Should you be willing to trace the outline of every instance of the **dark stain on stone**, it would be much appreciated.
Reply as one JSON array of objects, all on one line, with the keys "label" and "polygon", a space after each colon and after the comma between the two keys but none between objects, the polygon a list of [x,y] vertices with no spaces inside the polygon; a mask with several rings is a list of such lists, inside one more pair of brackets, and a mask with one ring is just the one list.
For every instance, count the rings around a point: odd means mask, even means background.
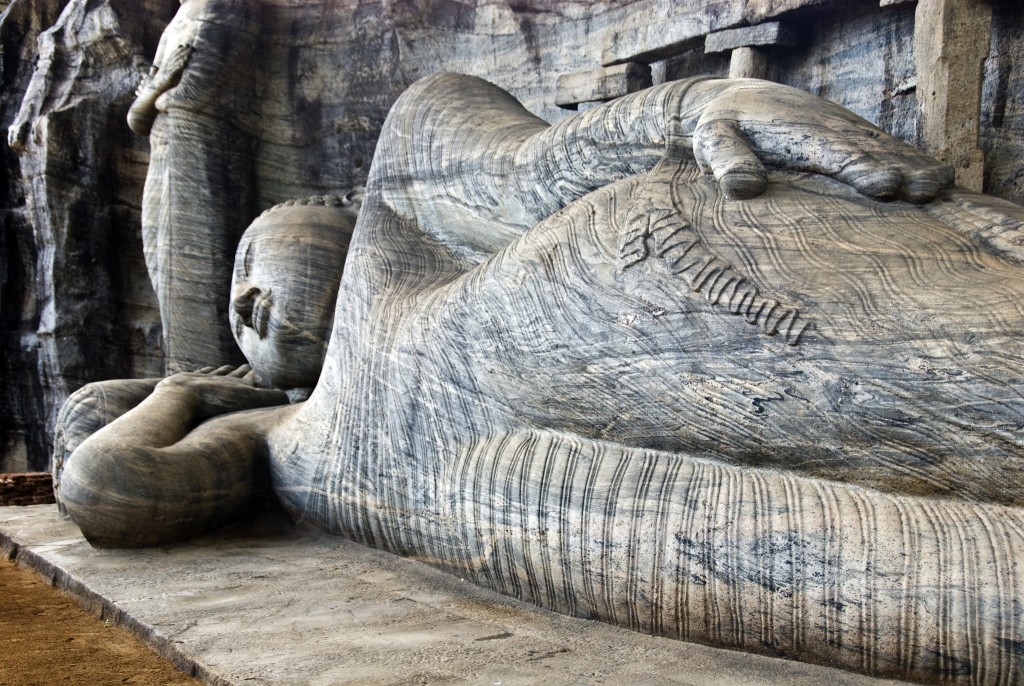
[{"label": "dark stain on stone", "polygon": [[510,632],[503,632],[501,633],[487,636],[474,639],[476,641],[487,641],[505,639],[514,636],[514,634]]},{"label": "dark stain on stone", "polygon": [[944,676],[969,676],[973,674],[973,663],[968,659],[957,658],[939,651],[929,650],[932,654],[936,655],[938,662],[938,673]]},{"label": "dark stain on stone", "polygon": [[1004,637],[1000,637],[996,639],[1003,651],[1018,655],[1024,656],[1024,640],[1016,640]]}]

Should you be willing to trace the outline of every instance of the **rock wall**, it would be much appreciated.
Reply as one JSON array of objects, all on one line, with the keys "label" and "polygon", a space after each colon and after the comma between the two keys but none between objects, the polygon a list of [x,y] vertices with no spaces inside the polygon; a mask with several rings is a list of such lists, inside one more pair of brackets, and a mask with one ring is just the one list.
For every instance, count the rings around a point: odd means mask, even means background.
[{"label": "rock wall", "polygon": [[[25,471],[31,454],[33,466],[47,453],[43,420],[45,413],[42,384],[37,371],[38,351],[37,331],[40,307],[34,281],[36,272],[37,238],[27,214],[17,155],[7,146],[0,146],[2,157],[0,180],[3,203],[3,230],[0,234],[0,383],[0,471]],[[53,24],[65,2],[27,3],[5,12],[0,22],[0,38],[3,86],[0,90],[0,112],[5,124],[13,121],[32,75],[36,59],[36,41],[39,34]]]},{"label": "rock wall", "polygon": [[985,178],[986,192],[1024,204],[1024,13],[1018,3],[1012,0],[999,0],[993,4],[993,33],[989,57],[985,65],[981,126],[981,144],[986,157]]},{"label": "rock wall", "polygon": [[2,357],[4,361],[2,438],[4,450],[0,471],[46,468],[55,413],[69,392],[95,378],[157,374],[161,363],[155,302],[141,258],[139,235],[139,194],[147,163],[146,143],[129,134],[123,120],[140,72],[173,8],[169,2],[51,2],[23,0],[13,3],[3,17],[0,32],[4,42],[4,123],[10,133],[5,151],[5,235],[3,295],[0,312],[4,325]]},{"label": "rock wall", "polygon": [[[346,189],[365,180],[383,118],[398,95],[413,81],[435,71],[452,70],[481,76],[508,90],[538,116],[555,121],[568,113],[555,105],[556,77],[630,59],[651,64],[654,83],[699,73],[728,74],[729,55],[704,53],[704,37],[711,31],[776,19],[791,23],[800,39],[796,46],[770,51],[769,77],[831,98],[912,143],[921,142],[913,52],[915,3],[871,0],[705,0],[689,3],[660,0],[550,2],[546,0],[265,0],[259,65],[260,109],[254,115],[257,196],[262,209],[288,198]],[[139,208],[148,154],[147,141],[131,134],[123,119],[163,28],[179,7],[177,0],[14,0],[0,19],[3,65],[0,117],[20,152],[4,147],[0,294],[0,472],[45,468],[50,455],[52,417],[67,394],[90,380],[160,374],[161,360],[159,315],[143,261],[139,235]],[[989,158],[985,184],[991,193],[1024,202],[1024,104],[1022,98],[1024,22],[1015,0],[995,0],[991,55],[986,65],[981,143]]]}]

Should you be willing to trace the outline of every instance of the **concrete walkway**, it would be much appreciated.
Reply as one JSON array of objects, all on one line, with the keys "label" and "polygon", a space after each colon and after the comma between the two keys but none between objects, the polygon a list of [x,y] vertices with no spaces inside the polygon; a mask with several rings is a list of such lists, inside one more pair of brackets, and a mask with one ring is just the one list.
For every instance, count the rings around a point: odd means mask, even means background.
[{"label": "concrete walkway", "polygon": [[103,551],[90,548],[73,524],[59,518],[55,506],[0,507],[0,547],[21,566],[35,570],[102,618],[121,624],[183,670],[212,685],[293,685],[478,684],[482,686],[597,684],[725,686],[777,685],[838,686],[897,684],[836,670],[645,636],[601,624],[556,615],[489,592],[417,562],[369,549],[341,538],[296,529],[280,517],[270,517],[179,546],[130,551]]}]

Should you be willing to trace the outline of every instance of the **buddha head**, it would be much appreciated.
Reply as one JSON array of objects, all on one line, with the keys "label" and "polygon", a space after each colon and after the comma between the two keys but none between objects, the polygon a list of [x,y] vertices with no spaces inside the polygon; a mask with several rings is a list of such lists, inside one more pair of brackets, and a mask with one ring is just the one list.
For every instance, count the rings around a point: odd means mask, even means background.
[{"label": "buddha head", "polygon": [[283,389],[313,388],[319,376],[332,324],[339,283],[358,208],[350,195],[344,198],[325,196],[286,202],[269,209],[253,222],[244,234],[237,249],[232,280],[229,318],[236,342],[264,384]]}]

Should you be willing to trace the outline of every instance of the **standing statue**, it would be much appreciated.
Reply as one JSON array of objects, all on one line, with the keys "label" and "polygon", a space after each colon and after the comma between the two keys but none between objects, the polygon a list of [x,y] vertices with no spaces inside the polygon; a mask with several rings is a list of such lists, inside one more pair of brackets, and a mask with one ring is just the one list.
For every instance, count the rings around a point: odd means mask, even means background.
[{"label": "standing statue", "polygon": [[1024,209],[983,196],[949,189],[950,172],[844,110],[791,88],[762,82],[698,79],[655,87],[547,126],[500,89],[477,79],[438,73],[412,86],[396,103],[383,128],[332,318],[316,307],[300,321],[308,334],[332,326],[323,370],[308,401],[290,404],[253,378],[276,379],[301,336],[277,337],[310,292],[331,276],[283,244],[243,244],[235,260],[236,292],[275,293],[237,320],[243,333],[268,321],[266,337],[239,336],[254,369],[170,376],[137,407],[82,442],[64,466],[61,498],[89,541],[100,546],[148,545],[194,536],[246,510],[266,469],[275,494],[295,519],[382,549],[420,559],[505,594],[558,611],[669,637],[806,660],[882,676],[972,684],[1024,682],[1024,575],[1018,570],[1024,533]]},{"label": "standing statue", "polygon": [[252,140],[244,119],[252,108],[255,87],[253,69],[260,22],[259,0],[182,0],[180,9],[162,35],[150,75],[143,81],[127,117],[133,132],[149,136],[151,152],[142,205],[143,242],[148,270],[160,305],[166,366],[171,372],[192,369],[211,363],[237,362],[241,357],[226,325],[227,313],[223,298],[230,281],[230,266],[240,235],[256,213]]}]

